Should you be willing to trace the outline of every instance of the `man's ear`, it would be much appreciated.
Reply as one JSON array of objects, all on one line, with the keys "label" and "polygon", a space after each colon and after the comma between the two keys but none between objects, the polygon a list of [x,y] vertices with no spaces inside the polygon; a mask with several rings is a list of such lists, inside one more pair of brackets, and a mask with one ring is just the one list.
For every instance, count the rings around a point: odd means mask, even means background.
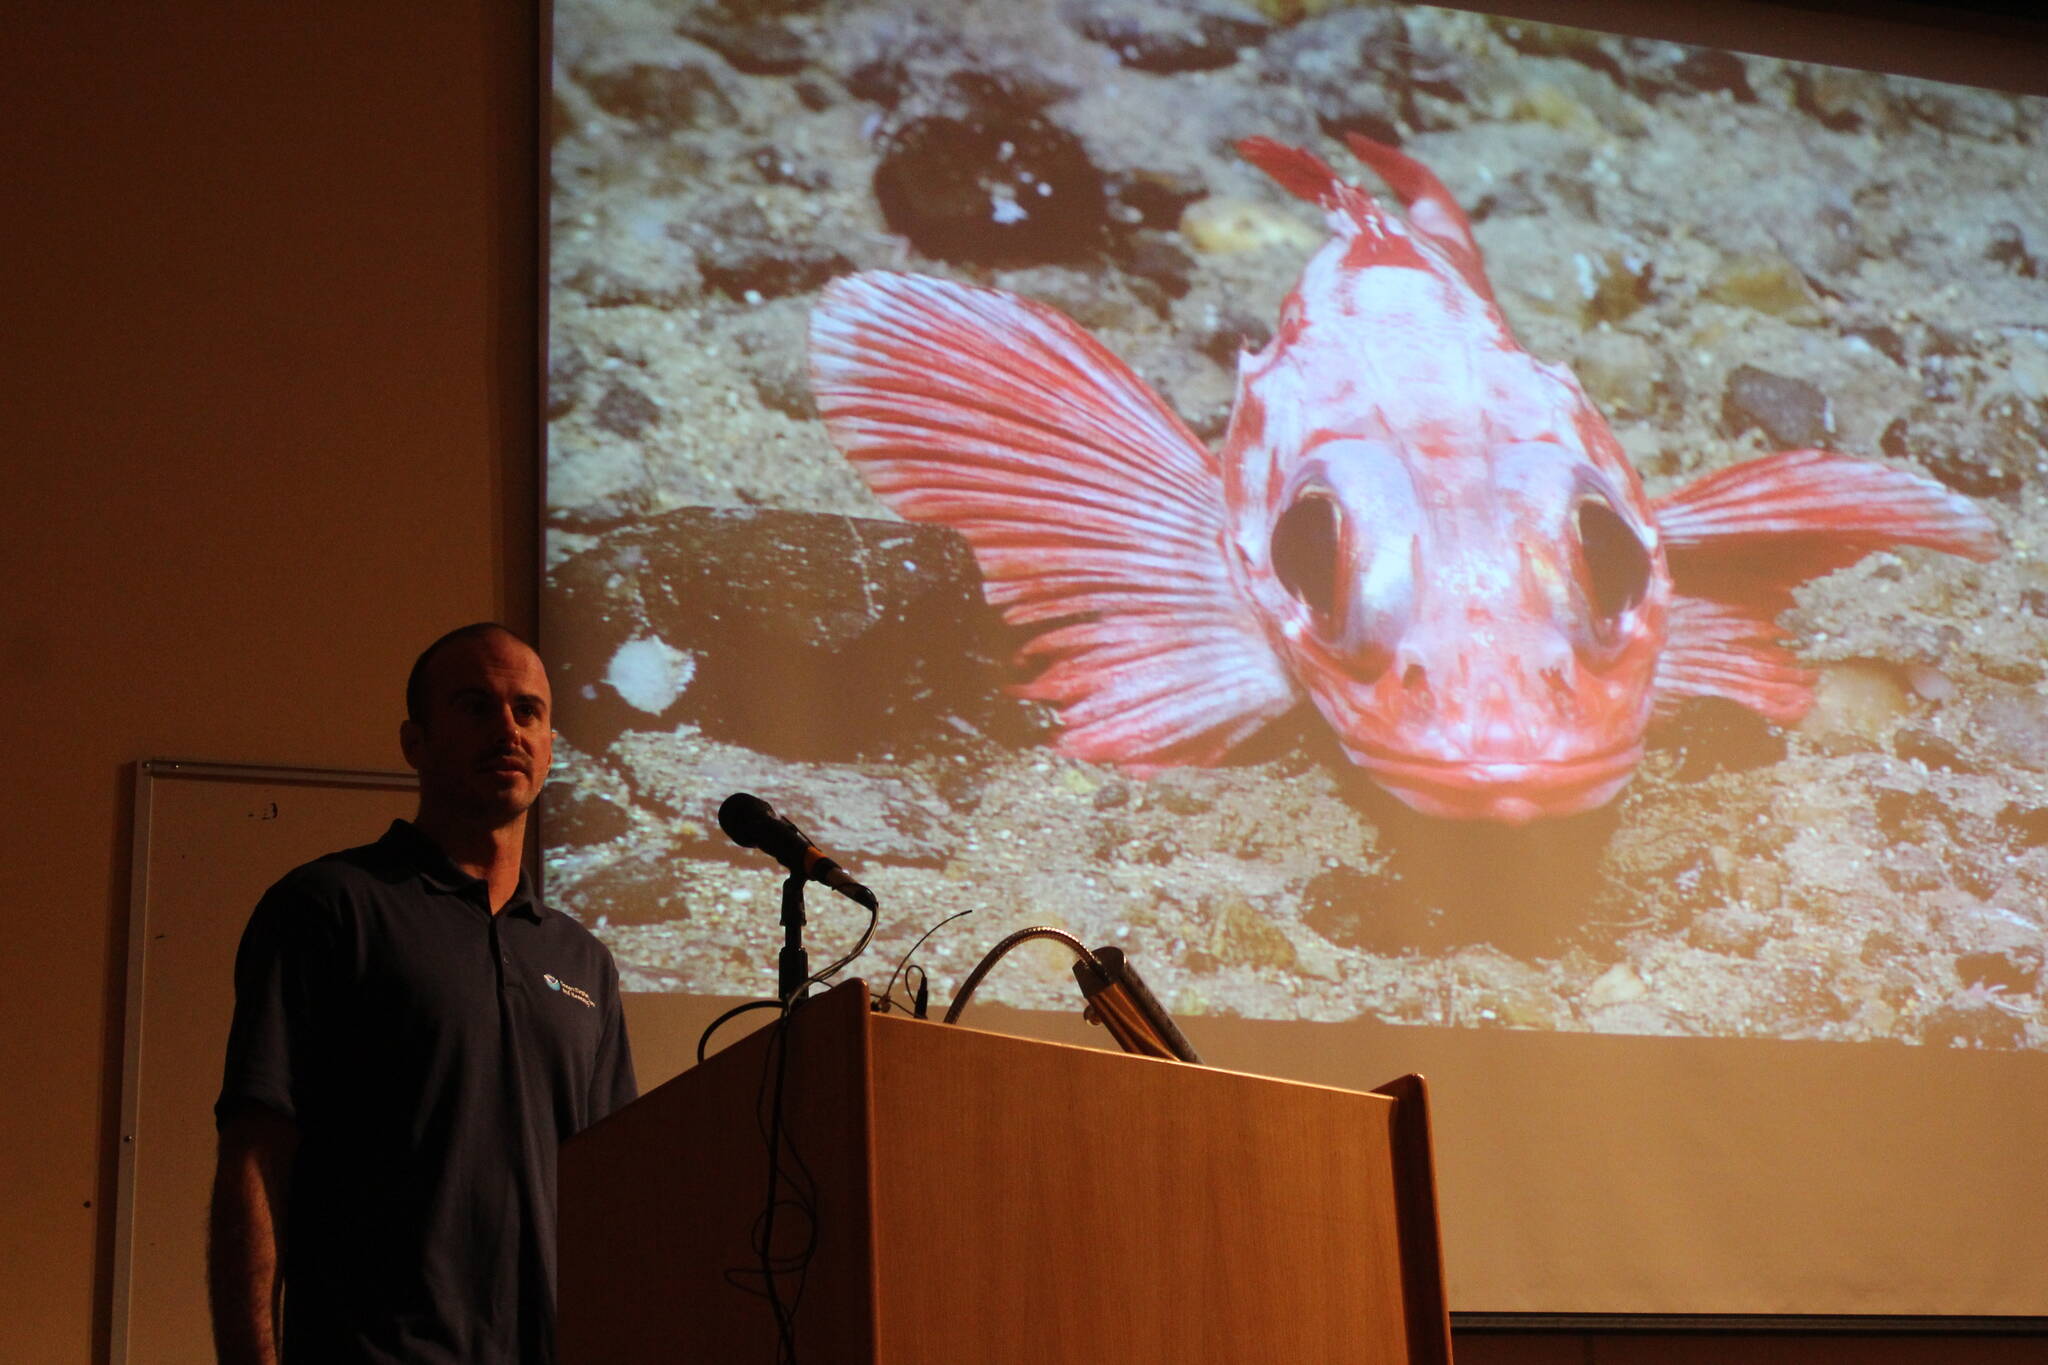
[{"label": "man's ear", "polygon": [[409,719],[401,722],[399,729],[399,740],[402,753],[409,767],[417,771],[420,765],[418,755],[419,750],[424,738],[423,729],[417,722]]}]

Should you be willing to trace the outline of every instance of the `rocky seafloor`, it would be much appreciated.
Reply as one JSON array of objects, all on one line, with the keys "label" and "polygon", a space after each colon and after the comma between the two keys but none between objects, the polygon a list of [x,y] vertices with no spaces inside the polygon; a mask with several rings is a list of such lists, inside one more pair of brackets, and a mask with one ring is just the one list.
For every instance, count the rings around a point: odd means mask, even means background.
[{"label": "rocky seafloor", "polygon": [[[1888,1040],[2004,1049],[2048,1046],[2042,979],[2048,867],[2048,101],[1421,8],[1280,4],[703,4],[562,0],[555,6],[545,641],[564,733],[545,821],[549,895],[599,929],[631,987],[757,996],[773,983],[777,870],[721,838],[712,815],[727,792],[751,789],[797,819],[883,898],[873,979],[941,918],[971,909],[919,951],[942,1000],[989,943],[1028,922],[1123,946],[1176,1013],[1662,1034]],[[1813,444],[1913,466],[1981,502],[2008,542],[1990,563],[1887,551],[1802,589],[1784,623],[1822,679],[1814,713],[1783,731],[1728,703],[1689,702],[1658,723],[1635,781],[1605,811],[1518,829],[1418,817],[1362,780],[1312,712],[1282,719],[1229,764],[1139,779],[1057,754],[1055,716],[1009,696],[1016,639],[981,601],[972,557],[952,532],[898,522],[826,439],[805,379],[804,329],[819,288],[853,269],[906,269],[1008,289],[1064,310],[1156,387],[1206,440],[1221,439],[1239,350],[1261,346],[1323,226],[1231,150],[1251,134],[1309,146],[1378,193],[1341,146],[1347,131],[1398,144],[1439,174],[1472,218],[1501,307],[1531,353],[1572,366],[1656,495],[1768,450]],[[1070,1008],[1075,991],[1056,950],[1025,949],[990,976],[981,999]],[[814,962],[856,935],[857,913],[812,893]]]}]

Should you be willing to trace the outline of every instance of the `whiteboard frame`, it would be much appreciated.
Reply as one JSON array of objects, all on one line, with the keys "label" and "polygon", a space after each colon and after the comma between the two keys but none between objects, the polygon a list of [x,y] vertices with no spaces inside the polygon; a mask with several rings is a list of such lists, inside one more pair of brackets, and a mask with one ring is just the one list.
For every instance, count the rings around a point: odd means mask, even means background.
[{"label": "whiteboard frame", "polygon": [[333,769],[312,766],[243,764],[222,761],[152,758],[135,764],[127,955],[123,1031],[121,1119],[119,1131],[109,1336],[111,1365],[129,1365],[130,1314],[132,1305],[136,1159],[141,1097],[141,1069],[145,1059],[143,1032],[149,921],[152,817],[156,781],[167,780],[288,784],[340,789],[361,788],[401,791],[417,788],[417,776],[409,771]]}]

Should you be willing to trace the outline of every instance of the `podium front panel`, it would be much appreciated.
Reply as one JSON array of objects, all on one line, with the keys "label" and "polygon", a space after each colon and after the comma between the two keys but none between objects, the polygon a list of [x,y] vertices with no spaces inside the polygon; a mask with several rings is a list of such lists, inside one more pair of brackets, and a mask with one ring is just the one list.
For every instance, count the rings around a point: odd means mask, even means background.
[{"label": "podium front panel", "polygon": [[1173,1362],[1283,1360],[1293,1365],[1366,1365],[1410,1361],[1396,1193],[1394,1099],[889,1018],[872,1021],[874,1207],[879,1357],[890,1365],[1060,1365],[1107,1361]]}]

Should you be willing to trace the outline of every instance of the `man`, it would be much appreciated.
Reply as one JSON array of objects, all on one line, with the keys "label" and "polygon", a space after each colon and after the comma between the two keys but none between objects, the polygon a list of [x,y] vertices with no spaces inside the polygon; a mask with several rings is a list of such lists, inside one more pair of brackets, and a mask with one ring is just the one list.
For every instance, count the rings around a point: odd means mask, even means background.
[{"label": "man", "polygon": [[400,748],[419,776],[418,812],[373,844],[327,856],[290,873],[264,896],[246,929],[235,967],[236,1006],[217,1118],[220,1134],[209,1259],[216,1340],[223,1365],[336,1362],[420,1365],[545,1365],[552,1361],[556,1151],[561,1141],[636,1095],[612,958],[587,929],[536,901],[520,868],[527,817],[551,765],[551,694],[539,656],[504,627],[478,623],[429,645],[409,677]]}]

